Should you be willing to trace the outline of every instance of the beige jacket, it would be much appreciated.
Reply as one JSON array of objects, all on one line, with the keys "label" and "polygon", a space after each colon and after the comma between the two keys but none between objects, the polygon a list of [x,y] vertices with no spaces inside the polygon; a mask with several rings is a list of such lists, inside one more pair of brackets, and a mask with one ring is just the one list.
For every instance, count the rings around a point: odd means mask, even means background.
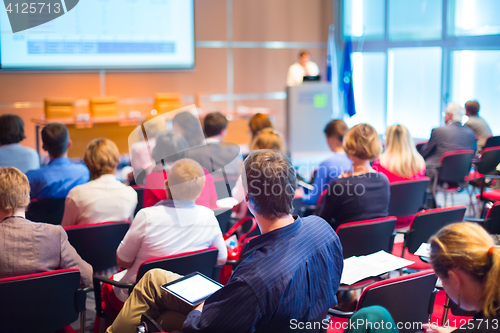
[{"label": "beige jacket", "polygon": [[80,270],[82,285],[87,286],[92,284],[92,267],[82,259],[68,241],[67,234],[61,226],[54,225],[43,223],[35,223],[23,218],[13,217],[0,222],[0,278],[45,272],[59,269],[76,268]]}]

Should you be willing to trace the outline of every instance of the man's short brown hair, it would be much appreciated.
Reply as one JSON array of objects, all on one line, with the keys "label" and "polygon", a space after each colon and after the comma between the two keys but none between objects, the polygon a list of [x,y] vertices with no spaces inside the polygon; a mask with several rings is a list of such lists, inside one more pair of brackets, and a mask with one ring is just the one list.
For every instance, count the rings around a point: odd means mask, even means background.
[{"label": "man's short brown hair", "polygon": [[267,219],[274,220],[292,213],[293,211],[293,206],[292,202],[295,194],[296,184],[296,173],[289,159],[282,153],[276,150],[264,149],[251,152],[245,160],[244,164],[243,183],[246,189],[249,202],[253,204],[255,212]]},{"label": "man's short brown hair", "polygon": [[87,146],[84,155],[84,162],[88,168],[93,179],[105,174],[115,174],[117,166],[119,162],[119,152],[118,148],[114,142],[105,138],[93,139]]},{"label": "man's short brown hair", "polygon": [[204,132],[206,137],[212,137],[220,135],[227,127],[228,123],[226,116],[219,112],[213,112],[206,115],[204,119]]},{"label": "man's short brown hair", "polygon": [[45,125],[41,132],[41,136],[44,149],[54,158],[58,158],[65,154],[68,148],[69,140],[69,133],[67,128],[65,124],[59,123],[50,123]]},{"label": "man's short brown hair", "polygon": [[16,209],[28,207],[30,200],[30,186],[27,177],[19,169],[12,167],[0,168],[0,209],[8,213],[14,213]]},{"label": "man's short brown hair", "polygon": [[335,119],[331,121],[325,126],[324,133],[327,138],[335,137],[336,138],[341,142],[343,141],[343,138],[349,128],[348,127],[343,120],[339,119]]},{"label": "man's short brown hair", "polygon": [[479,103],[475,100],[470,100],[465,103],[465,107],[467,115],[469,115],[469,114],[473,116],[478,114],[480,107]]},{"label": "man's short brown hair", "polygon": [[348,154],[354,156],[362,160],[375,160],[381,154],[381,146],[378,134],[374,128],[367,124],[358,124],[349,130],[344,137],[343,143],[343,147],[347,155]]}]

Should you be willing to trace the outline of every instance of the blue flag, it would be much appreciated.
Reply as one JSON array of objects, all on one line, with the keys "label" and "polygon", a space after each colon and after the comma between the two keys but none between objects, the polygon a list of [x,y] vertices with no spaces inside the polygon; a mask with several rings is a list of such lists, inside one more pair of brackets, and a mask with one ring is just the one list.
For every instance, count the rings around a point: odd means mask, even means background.
[{"label": "blue flag", "polygon": [[349,39],[346,43],[344,51],[343,67],[342,71],[343,75],[343,82],[342,82],[344,102],[345,109],[347,113],[351,117],[356,114],[353,86],[353,82],[352,75],[353,70],[351,60],[352,47],[352,43]]}]

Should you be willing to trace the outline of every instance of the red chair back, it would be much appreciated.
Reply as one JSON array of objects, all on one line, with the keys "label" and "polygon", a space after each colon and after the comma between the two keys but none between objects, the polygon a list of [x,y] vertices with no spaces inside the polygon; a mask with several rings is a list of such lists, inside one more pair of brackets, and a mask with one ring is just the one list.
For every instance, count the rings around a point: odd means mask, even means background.
[{"label": "red chair back", "polygon": [[428,242],[429,238],[443,227],[449,224],[463,221],[467,206],[464,205],[460,206],[441,208],[427,210],[417,213],[410,225],[409,233],[405,235],[405,246],[412,255],[419,248],[422,243]]},{"label": "red chair back", "polygon": [[65,198],[43,198],[41,199],[36,199],[32,200],[27,209],[26,214],[26,218],[31,221],[36,222],[40,222],[52,224],[56,225],[60,225],[64,214],[65,204]]},{"label": "red chair back", "polygon": [[336,232],[340,239],[343,249],[344,258],[348,258],[354,256],[361,256],[371,254],[383,250],[391,254],[394,240],[394,231],[396,224],[397,218],[393,216],[383,218],[361,221],[342,224],[337,228]]},{"label": "red chair back", "polygon": [[492,207],[488,210],[483,227],[491,234],[500,234],[500,202],[495,202]]},{"label": "red chair back", "polygon": [[490,173],[496,170],[496,168],[500,163],[500,146],[495,146],[497,147],[492,147],[486,148],[482,150],[480,159],[476,164],[476,168],[478,173],[485,175]]},{"label": "red chair back", "polygon": [[323,190],[318,199],[317,206],[319,208],[321,204],[323,199],[327,192],[327,189],[326,189],[324,190]]},{"label": "red chair back", "polygon": [[397,182],[390,184],[390,198],[388,214],[391,216],[401,217],[413,215],[423,208],[426,196],[426,191],[431,178],[425,177],[421,179]]},{"label": "red chair back", "polygon": [[23,332],[28,333],[51,332],[61,329],[77,320],[80,313],[85,311],[86,294],[80,287],[80,272],[76,269],[64,269],[55,271],[0,279],[0,314],[1,332]]},{"label": "red chair back", "polygon": [[218,249],[214,247],[209,248],[197,251],[183,253],[162,257],[152,259],[144,261],[139,268],[136,281],[139,281],[148,270],[158,268],[170,271],[182,275],[186,275],[195,272],[199,272],[218,281],[217,259],[218,255]]},{"label": "red chair back", "polygon": [[484,147],[483,145],[483,150],[487,148],[492,147],[500,146],[500,136],[490,136],[486,141]]},{"label": "red chair back", "polygon": [[68,240],[82,258],[93,267],[94,272],[102,271],[117,265],[116,260],[116,251],[120,243],[129,229],[130,224],[126,221],[124,222],[106,222],[90,224],[70,226],[64,228],[68,236]]},{"label": "red chair back", "polygon": [[469,174],[472,164],[472,160],[474,156],[474,150],[458,150],[444,153],[441,158],[438,174],[438,181],[441,182],[451,183],[455,183],[459,184],[464,183],[465,179]]},{"label": "red chair back", "polygon": [[[425,323],[428,321],[430,304],[432,297],[432,293],[436,284],[437,278],[432,270],[428,270],[378,282],[371,285],[366,288],[361,295],[357,305],[357,310],[367,307],[376,305],[384,307],[391,315],[395,323]],[[400,333],[414,333],[420,329],[417,327],[405,327],[398,328]]]}]

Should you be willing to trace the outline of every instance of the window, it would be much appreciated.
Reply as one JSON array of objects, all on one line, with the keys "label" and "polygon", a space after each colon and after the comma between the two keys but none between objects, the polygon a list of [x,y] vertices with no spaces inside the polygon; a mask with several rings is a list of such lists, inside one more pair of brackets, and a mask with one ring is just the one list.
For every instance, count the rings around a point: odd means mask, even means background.
[{"label": "window", "polygon": [[432,128],[444,125],[445,102],[458,102],[463,105],[467,100],[476,99],[481,104],[480,115],[487,121],[495,135],[500,135],[499,109],[500,101],[500,0],[343,0],[343,36],[353,38],[353,71],[354,94],[357,114],[351,118],[347,116],[346,123],[350,126],[360,123],[371,123],[381,135],[388,126],[399,123],[406,126],[415,139],[428,139]]},{"label": "window", "polygon": [[498,121],[500,113],[500,50],[491,50],[475,51],[466,50],[452,52],[452,100],[463,105],[467,100],[477,100],[480,104],[480,116],[484,118],[488,123],[492,130],[494,135],[500,134],[500,122]]},{"label": "window", "polygon": [[435,0],[389,0],[389,39],[393,41],[410,40],[432,40],[441,39],[442,33],[442,2]]},{"label": "window", "polygon": [[432,128],[440,125],[441,93],[441,47],[428,47],[426,48],[402,48],[390,49],[388,53],[388,80],[387,111],[387,125],[400,124],[406,126],[414,138],[428,138]]},{"label": "window", "polygon": [[488,35],[500,34],[500,1],[496,0],[449,0],[448,23],[448,35],[463,36]]},{"label": "window", "polygon": [[385,10],[384,5],[384,0],[344,0],[343,5],[344,20],[343,21],[343,33],[344,37],[349,37],[354,40],[360,37],[363,37],[367,39],[384,39]]},{"label": "window", "polygon": [[347,116],[345,120],[348,126],[351,127],[359,123],[368,123],[373,126],[379,134],[383,134],[386,128],[385,117],[385,97],[386,91],[385,86],[386,56],[385,52],[355,52],[352,54],[353,72],[353,79],[355,103],[357,113],[352,117]]}]

